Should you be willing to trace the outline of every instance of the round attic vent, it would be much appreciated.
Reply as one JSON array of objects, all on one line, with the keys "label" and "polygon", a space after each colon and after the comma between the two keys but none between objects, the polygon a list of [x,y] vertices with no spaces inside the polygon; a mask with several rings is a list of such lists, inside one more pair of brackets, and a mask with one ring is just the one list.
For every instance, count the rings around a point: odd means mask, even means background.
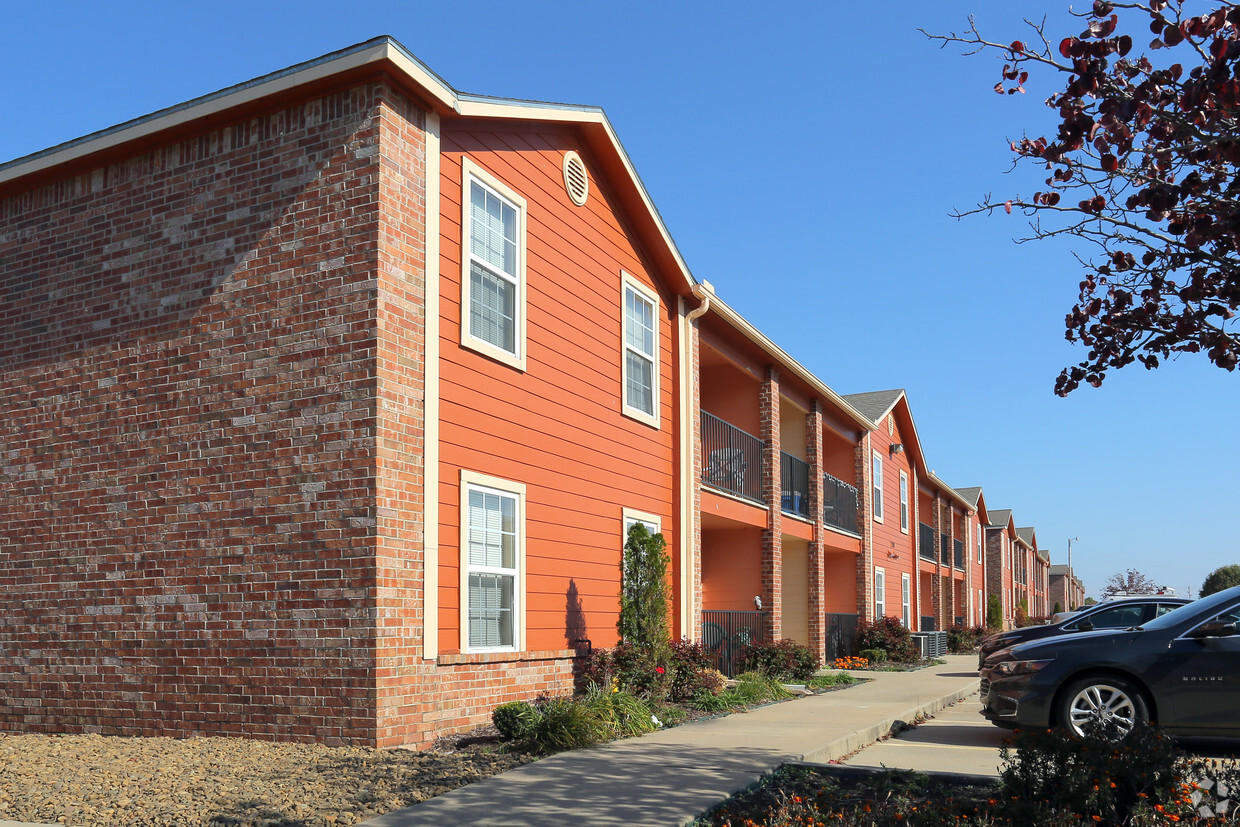
[{"label": "round attic vent", "polygon": [[572,202],[578,206],[584,206],[588,198],[589,190],[589,182],[584,163],[576,151],[570,151],[565,154],[563,161],[563,172],[565,188]]}]

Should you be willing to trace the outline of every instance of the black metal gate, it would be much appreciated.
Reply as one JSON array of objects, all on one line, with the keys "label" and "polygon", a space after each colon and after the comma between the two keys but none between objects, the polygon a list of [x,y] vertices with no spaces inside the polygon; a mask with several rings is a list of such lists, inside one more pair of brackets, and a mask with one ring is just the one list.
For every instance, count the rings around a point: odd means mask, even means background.
[{"label": "black metal gate", "polygon": [[856,654],[856,633],[859,616],[854,614],[842,614],[826,613],[826,661],[828,666],[837,658],[849,657]]},{"label": "black metal gate", "polygon": [[765,611],[731,611],[703,610],[702,615],[702,643],[715,657],[717,669],[729,678],[735,677],[736,659],[745,646],[757,642],[766,642],[764,630]]}]

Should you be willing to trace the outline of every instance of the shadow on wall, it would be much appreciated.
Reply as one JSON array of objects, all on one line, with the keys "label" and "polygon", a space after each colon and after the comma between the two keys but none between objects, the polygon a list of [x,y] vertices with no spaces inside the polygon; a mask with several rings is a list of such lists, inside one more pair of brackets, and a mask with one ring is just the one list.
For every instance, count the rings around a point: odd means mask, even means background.
[{"label": "shadow on wall", "polygon": [[577,650],[579,656],[574,659],[573,671],[575,683],[579,681],[581,668],[584,665],[582,655],[588,655],[592,648],[588,635],[588,630],[583,606],[577,586],[574,579],[570,579],[566,595],[565,622],[565,639],[568,647]]}]

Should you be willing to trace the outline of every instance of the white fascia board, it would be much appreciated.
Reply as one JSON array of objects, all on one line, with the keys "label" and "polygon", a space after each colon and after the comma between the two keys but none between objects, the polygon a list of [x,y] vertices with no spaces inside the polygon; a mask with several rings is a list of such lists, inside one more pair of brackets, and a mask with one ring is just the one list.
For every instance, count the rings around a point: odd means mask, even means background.
[{"label": "white fascia board", "polygon": [[781,365],[790,369],[800,378],[807,383],[820,395],[832,402],[848,415],[865,431],[874,431],[879,425],[869,420],[817,377],[719,298],[713,291],[699,284],[693,287],[694,295],[700,299],[709,295],[711,304],[709,312],[717,315],[761,349],[774,357]]},{"label": "white fascia board", "polygon": [[172,128],[235,108],[257,100],[327,78],[333,75],[389,59],[409,76],[411,80],[448,108],[456,108],[456,95],[452,90],[389,38],[382,38],[177,105],[0,165],[0,183],[41,171]]}]

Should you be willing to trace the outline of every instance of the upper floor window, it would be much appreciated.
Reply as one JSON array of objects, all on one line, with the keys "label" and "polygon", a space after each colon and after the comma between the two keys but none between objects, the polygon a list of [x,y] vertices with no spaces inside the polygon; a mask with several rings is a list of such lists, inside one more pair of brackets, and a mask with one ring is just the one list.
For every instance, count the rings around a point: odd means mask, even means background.
[{"label": "upper floor window", "polygon": [[657,427],[659,423],[658,408],[659,377],[658,362],[658,316],[659,300],[657,294],[627,274],[622,272],[622,311],[623,315],[622,370],[623,409],[625,413]]},{"label": "upper floor window", "polygon": [[902,532],[908,533],[909,529],[909,480],[906,472],[900,471],[899,487],[900,505],[900,527]]},{"label": "upper floor window", "polygon": [[525,200],[467,158],[463,160],[462,267],[462,344],[519,369],[525,368]]},{"label": "upper floor window", "polygon": [[883,465],[881,453],[874,452],[872,456],[872,477],[873,517],[876,522],[883,522]]}]

